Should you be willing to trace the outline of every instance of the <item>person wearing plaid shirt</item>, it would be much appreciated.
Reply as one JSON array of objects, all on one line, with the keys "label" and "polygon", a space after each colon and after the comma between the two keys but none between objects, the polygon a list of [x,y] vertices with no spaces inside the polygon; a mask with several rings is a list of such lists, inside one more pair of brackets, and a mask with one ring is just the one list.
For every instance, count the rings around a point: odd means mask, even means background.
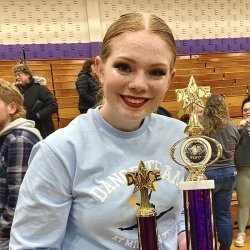
[{"label": "person wearing plaid shirt", "polygon": [[32,148],[42,138],[39,131],[35,127],[35,122],[24,118],[26,113],[26,112],[23,106],[23,98],[16,88],[16,87],[7,82],[0,79],[0,249],[5,250],[9,249],[9,244],[10,232],[20,186],[27,169],[29,156]]}]

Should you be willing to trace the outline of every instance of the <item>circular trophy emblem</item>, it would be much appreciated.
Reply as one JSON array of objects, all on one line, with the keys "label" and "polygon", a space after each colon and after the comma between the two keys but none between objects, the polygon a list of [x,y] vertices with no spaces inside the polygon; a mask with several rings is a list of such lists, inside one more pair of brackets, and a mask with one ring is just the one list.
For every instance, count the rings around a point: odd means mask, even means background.
[{"label": "circular trophy emblem", "polygon": [[211,156],[211,147],[209,142],[203,138],[197,138],[199,137],[195,138],[190,138],[184,141],[181,147],[181,156],[183,161],[189,166],[196,167],[200,167],[202,164],[203,166],[210,160]]}]

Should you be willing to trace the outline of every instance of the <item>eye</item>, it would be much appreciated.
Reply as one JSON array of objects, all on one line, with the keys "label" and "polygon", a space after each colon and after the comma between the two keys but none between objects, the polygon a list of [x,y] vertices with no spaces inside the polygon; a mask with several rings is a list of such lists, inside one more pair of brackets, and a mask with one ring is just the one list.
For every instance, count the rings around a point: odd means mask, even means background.
[{"label": "eye", "polygon": [[166,72],[160,69],[154,69],[156,70],[152,70],[150,73],[151,76],[159,77],[167,75],[166,74]]},{"label": "eye", "polygon": [[124,63],[119,63],[115,65],[115,68],[119,70],[118,71],[122,72],[123,73],[127,73],[131,72],[131,69],[128,64]]}]

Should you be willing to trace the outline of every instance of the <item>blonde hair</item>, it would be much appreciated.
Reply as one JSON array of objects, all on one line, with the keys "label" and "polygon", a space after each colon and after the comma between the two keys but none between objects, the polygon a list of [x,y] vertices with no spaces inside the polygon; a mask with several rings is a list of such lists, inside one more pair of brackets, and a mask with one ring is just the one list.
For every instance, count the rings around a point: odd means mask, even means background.
[{"label": "blonde hair", "polygon": [[24,98],[16,87],[10,83],[2,79],[0,79],[0,99],[7,104],[9,104],[13,102],[16,103],[16,111],[14,115],[13,113],[11,120],[13,121],[19,118],[25,118],[26,116],[26,111],[23,105]]},{"label": "blonde hair", "polygon": [[171,70],[173,70],[175,64],[176,58],[176,43],[171,30],[164,20],[152,14],[140,13],[132,12],[134,13],[128,13],[123,15],[117,20],[113,23],[111,25],[108,29],[104,37],[100,52],[100,57],[104,63],[111,54],[111,48],[110,44],[113,38],[117,36],[126,32],[135,32],[143,30],[148,30],[155,34],[159,35],[160,37],[168,43],[172,51],[173,55],[173,59],[171,63]]},{"label": "blonde hair", "polygon": [[207,100],[204,110],[204,115],[202,119],[202,124],[204,128],[205,133],[209,136],[212,135],[214,130],[220,129],[224,129],[227,125],[230,120],[229,112],[228,107],[223,96],[219,94],[212,94]]}]

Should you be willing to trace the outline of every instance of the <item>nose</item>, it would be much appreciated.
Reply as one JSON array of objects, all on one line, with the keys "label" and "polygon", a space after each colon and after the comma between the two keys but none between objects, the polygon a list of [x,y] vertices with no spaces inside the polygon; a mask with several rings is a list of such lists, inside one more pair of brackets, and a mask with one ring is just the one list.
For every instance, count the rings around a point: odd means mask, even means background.
[{"label": "nose", "polygon": [[148,89],[148,81],[149,81],[145,73],[146,72],[140,71],[138,72],[137,72],[132,76],[129,84],[129,88],[131,89],[135,89],[139,91],[144,91]]}]

